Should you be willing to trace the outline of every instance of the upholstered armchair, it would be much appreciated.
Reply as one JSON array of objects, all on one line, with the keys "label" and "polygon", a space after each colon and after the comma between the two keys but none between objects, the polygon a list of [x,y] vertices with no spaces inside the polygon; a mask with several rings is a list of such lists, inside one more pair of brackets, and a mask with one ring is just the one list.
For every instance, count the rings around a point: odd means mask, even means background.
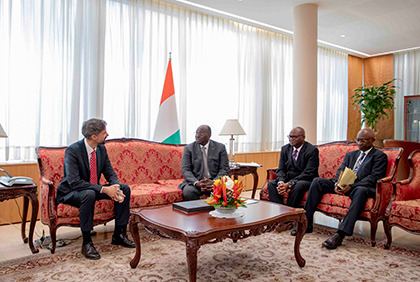
[{"label": "upholstered armchair", "polygon": [[[368,199],[360,218],[362,220],[369,221],[371,225],[371,242],[372,246],[376,246],[376,239],[375,239],[378,222],[385,219],[385,212],[390,202],[392,194],[392,181],[395,181],[396,172],[399,160],[402,153],[402,148],[380,148],[388,157],[388,163],[386,177],[377,181],[376,197]],[[340,141],[315,146],[319,149],[320,166],[319,167],[319,177],[331,179],[334,177],[337,170],[344,159],[346,153],[358,149],[356,142],[344,141]],[[351,202],[349,197],[336,194],[325,194],[316,210],[325,214],[325,215],[333,217],[341,221],[347,213]],[[260,198],[267,200],[269,199],[267,188],[267,183],[272,180],[276,179],[276,168],[267,170],[267,179],[260,193]],[[303,208],[308,193],[306,193],[301,204]],[[287,200],[287,194],[284,198],[284,204]]]},{"label": "upholstered armchair", "polygon": [[[40,175],[39,199],[40,203],[40,212],[41,222],[49,227],[52,244],[51,253],[55,253],[56,245],[56,231],[61,226],[66,226],[79,227],[80,225],[78,209],[69,205],[63,204],[56,206],[55,202],[56,196],[56,191],[59,184],[63,177],[63,166],[66,147],[40,147],[37,149],[38,159],[38,163]],[[114,217],[113,205],[114,205],[112,200],[101,200],[96,202],[95,206],[94,225],[104,224],[113,219]]]},{"label": "upholstered armchair", "polygon": [[391,202],[387,210],[386,219],[384,222],[385,228],[385,233],[387,237],[387,242],[384,248],[389,249],[392,242],[392,238],[391,229],[393,226],[397,226],[405,230],[413,233],[420,234],[420,151],[419,149],[412,152],[408,158],[410,165],[410,174],[409,178],[393,183],[393,193]]}]

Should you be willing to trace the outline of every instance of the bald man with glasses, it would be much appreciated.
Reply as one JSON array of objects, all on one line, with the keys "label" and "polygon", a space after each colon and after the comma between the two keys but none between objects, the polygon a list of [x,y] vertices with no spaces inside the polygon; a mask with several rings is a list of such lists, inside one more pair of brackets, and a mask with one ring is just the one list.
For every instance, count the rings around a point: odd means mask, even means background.
[{"label": "bald man with glasses", "polygon": [[319,150],[311,144],[305,141],[305,130],[301,127],[294,127],[288,136],[289,140],[289,143],[281,148],[281,152],[278,169],[276,170],[277,178],[268,183],[268,191],[270,201],[282,204],[284,195],[289,191],[286,205],[293,207],[298,207],[310,185],[312,180],[318,176],[319,158]]}]

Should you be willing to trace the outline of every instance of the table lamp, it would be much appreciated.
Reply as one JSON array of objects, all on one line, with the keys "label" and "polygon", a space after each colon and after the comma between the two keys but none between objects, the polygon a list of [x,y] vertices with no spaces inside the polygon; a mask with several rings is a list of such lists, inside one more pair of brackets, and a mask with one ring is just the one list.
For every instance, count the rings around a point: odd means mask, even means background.
[{"label": "table lamp", "polygon": [[229,165],[231,168],[235,167],[234,154],[234,140],[233,135],[244,135],[246,134],[243,129],[238,120],[236,119],[227,119],[219,135],[231,135],[231,137],[229,141],[229,154],[230,158],[229,161]]},{"label": "table lamp", "polygon": [[0,123],[0,138],[4,138],[8,137],[1,125]]}]

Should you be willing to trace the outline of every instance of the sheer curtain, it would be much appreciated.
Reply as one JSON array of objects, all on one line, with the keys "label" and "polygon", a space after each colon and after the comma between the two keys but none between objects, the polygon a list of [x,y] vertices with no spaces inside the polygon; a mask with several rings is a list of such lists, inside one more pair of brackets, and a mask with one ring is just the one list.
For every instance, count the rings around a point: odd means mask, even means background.
[{"label": "sheer curtain", "polygon": [[0,2],[0,74],[0,121],[9,136],[0,148],[0,160],[35,159],[34,151],[36,146],[66,145],[80,138],[80,122],[92,116],[101,116],[102,111],[103,63],[104,14],[105,8],[103,1],[77,1],[5,0]]},{"label": "sheer curtain", "polygon": [[[195,129],[201,124],[209,124],[213,130],[212,138],[226,144],[229,137],[218,135],[226,119],[238,117],[247,135],[238,137],[238,151],[278,150],[287,141],[286,137],[292,126],[292,39],[272,32],[154,0],[60,0],[2,0],[0,4],[0,121],[10,138],[0,139],[0,160],[35,159],[35,146],[68,145],[82,137],[80,131],[82,121],[92,117],[104,118],[108,123],[109,138],[126,137],[151,138],[154,130],[169,54],[172,53],[172,65],[182,142],[188,143],[194,140]],[[347,123],[343,120],[330,124],[334,120],[346,116],[346,102],[342,99],[340,87],[347,88],[347,79],[340,69],[347,69],[347,62],[342,55],[325,49],[319,59],[327,61],[318,68],[321,99],[328,105],[320,109],[321,140],[343,139],[338,132],[345,131]]]},{"label": "sheer curtain", "polygon": [[317,144],[322,144],[328,142],[340,140],[346,140],[347,136],[348,91],[348,54],[320,47],[318,49],[318,68],[317,111]]},{"label": "sheer curtain", "polygon": [[394,119],[394,133],[395,139],[404,140],[404,96],[415,95],[420,95],[420,50],[412,50],[414,51],[403,52],[394,54],[394,76],[397,80],[394,82],[397,87],[396,89]]},{"label": "sheer curtain", "polygon": [[241,151],[279,149],[286,134],[284,129],[289,130],[291,123],[284,111],[285,107],[291,108],[290,98],[285,98],[285,93],[292,93],[291,84],[292,40],[277,34],[234,22],[156,1],[107,1],[107,20],[105,46],[105,68],[104,119],[108,121],[110,137],[129,136],[150,139],[154,130],[169,54],[171,52],[175,87],[182,142],[188,143],[193,141],[196,128],[203,123],[212,126],[212,139],[227,143],[227,136],[217,136],[227,118],[238,118],[248,135],[238,137]]}]

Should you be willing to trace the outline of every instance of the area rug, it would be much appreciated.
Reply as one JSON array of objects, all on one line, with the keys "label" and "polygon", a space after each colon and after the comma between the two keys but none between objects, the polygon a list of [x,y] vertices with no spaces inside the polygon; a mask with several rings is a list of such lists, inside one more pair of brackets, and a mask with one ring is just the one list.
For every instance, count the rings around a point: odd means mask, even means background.
[{"label": "area rug", "polygon": [[[294,237],[287,231],[279,233],[274,232],[248,238],[234,243],[229,239],[219,243],[201,246],[198,253],[198,281],[376,281],[418,281],[420,277],[420,253],[395,247],[390,250],[385,250],[382,245],[371,247],[370,243],[359,237],[347,238],[337,250],[327,250],[320,244],[333,233],[333,229],[316,227],[314,233],[305,235],[301,244],[301,253],[306,261],[306,266],[302,268],[297,265],[293,252]],[[141,235],[142,256],[137,268],[132,270],[129,264],[136,250],[110,245],[108,241],[95,244],[102,257],[99,261],[86,260],[80,253],[80,242],[75,243],[74,248],[51,255],[47,253],[41,255],[0,263],[0,281],[188,281],[185,243],[178,241],[160,238],[143,231]]]}]

